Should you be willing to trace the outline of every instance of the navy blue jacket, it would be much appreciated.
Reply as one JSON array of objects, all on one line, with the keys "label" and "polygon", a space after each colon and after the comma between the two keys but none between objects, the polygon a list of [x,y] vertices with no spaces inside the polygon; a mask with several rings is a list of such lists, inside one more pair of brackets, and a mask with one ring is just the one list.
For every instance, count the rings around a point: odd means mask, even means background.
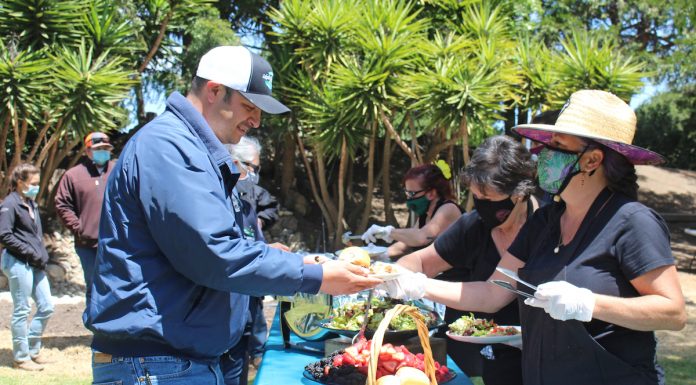
[{"label": "navy blue jacket", "polygon": [[238,200],[233,199],[234,186],[239,176],[228,152],[193,105],[178,92],[168,98],[166,111],[141,129],[126,145],[108,180],[102,209],[95,275],[83,319],[87,328],[94,332],[93,346],[95,350],[119,356],[173,355],[196,360],[213,361],[238,341],[245,327],[248,295],[261,296],[267,294],[291,295],[297,292],[316,293],[321,285],[322,271],[320,265],[304,265],[300,256],[267,247],[264,243],[245,239],[241,229],[242,215]]}]

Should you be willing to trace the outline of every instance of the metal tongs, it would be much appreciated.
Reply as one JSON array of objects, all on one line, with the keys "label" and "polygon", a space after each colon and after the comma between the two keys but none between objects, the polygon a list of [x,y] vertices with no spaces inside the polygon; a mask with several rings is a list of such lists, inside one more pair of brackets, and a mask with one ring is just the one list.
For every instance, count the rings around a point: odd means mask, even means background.
[{"label": "metal tongs", "polygon": [[[501,280],[488,280],[490,282],[524,297],[530,298],[534,298],[534,295],[528,293],[517,289],[511,284],[509,282]],[[523,280],[514,272],[510,270],[500,267],[496,267],[496,270],[508,277],[511,278],[517,282],[522,284],[536,291],[537,287]]]},{"label": "metal tongs", "polygon": [[359,331],[353,339],[352,342],[354,344],[362,339],[364,339],[364,335],[369,322],[369,312],[371,308],[371,303],[374,293],[374,289],[370,289],[368,295],[366,302],[364,313],[364,317],[363,322]]}]

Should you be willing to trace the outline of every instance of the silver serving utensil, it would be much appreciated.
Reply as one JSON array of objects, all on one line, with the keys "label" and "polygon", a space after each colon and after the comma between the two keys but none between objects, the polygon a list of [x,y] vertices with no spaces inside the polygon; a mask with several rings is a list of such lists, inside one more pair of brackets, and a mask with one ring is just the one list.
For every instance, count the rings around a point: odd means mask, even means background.
[{"label": "silver serving utensil", "polygon": [[355,343],[364,337],[365,332],[369,322],[369,312],[371,308],[371,302],[374,293],[374,289],[370,289],[366,303],[364,313],[364,319],[358,334],[353,338],[352,343]]},{"label": "silver serving utensil", "polygon": [[527,298],[534,298],[534,296],[528,293],[521,291],[517,289],[512,285],[509,282],[501,280],[489,280],[488,282],[495,284],[505,289]]},{"label": "silver serving utensil", "polygon": [[538,289],[536,286],[529,283],[523,280],[514,272],[505,268],[500,267],[496,267],[496,270],[508,277],[536,291]]}]

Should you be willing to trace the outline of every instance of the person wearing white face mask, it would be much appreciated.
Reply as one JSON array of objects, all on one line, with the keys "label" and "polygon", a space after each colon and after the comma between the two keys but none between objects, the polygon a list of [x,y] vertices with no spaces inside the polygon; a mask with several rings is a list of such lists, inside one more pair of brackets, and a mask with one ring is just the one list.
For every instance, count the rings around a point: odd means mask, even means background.
[{"label": "person wearing white face mask", "polygon": [[[265,189],[258,185],[259,181],[261,145],[255,137],[243,136],[237,144],[225,144],[232,158],[240,173],[240,177],[235,187],[241,202],[244,219],[244,233],[248,238],[266,242],[262,229],[271,227],[278,218],[278,204],[276,198]],[[220,364],[226,384],[244,385],[247,383],[247,376],[248,362],[258,370],[263,353],[263,347],[267,338],[268,331],[263,311],[263,297],[251,296],[249,302],[249,319],[243,337],[237,345],[233,347],[221,357]],[[236,362],[239,358],[243,360],[242,376],[236,374]],[[289,247],[279,243],[274,243],[270,246],[289,252]]]},{"label": "person wearing white face mask", "polygon": [[[30,371],[40,371],[48,361],[39,354],[41,347],[41,337],[48,321],[54,310],[48,281],[44,270],[49,258],[48,253],[43,243],[41,222],[38,207],[34,200],[39,192],[39,170],[31,164],[20,164],[12,170],[11,179],[13,191],[6,197],[0,206],[0,241],[5,248],[2,254],[1,267],[4,274],[8,277],[13,303],[11,326],[13,345],[13,368]],[[29,325],[28,318],[31,309],[30,296],[35,301],[37,309]]]},{"label": "person wearing white face mask", "polygon": [[105,185],[114,163],[111,159],[111,155],[113,148],[107,135],[100,132],[92,132],[84,140],[86,157],[77,165],[68,170],[61,179],[55,198],[56,211],[63,224],[70,230],[74,237],[75,250],[80,259],[83,270],[87,293],[89,293],[96,257],[98,232]]}]

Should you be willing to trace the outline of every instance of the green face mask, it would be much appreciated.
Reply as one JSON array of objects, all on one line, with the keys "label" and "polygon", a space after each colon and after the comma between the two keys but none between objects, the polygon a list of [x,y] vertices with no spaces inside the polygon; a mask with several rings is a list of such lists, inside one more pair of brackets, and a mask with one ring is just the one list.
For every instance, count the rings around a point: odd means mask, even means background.
[{"label": "green face mask", "polygon": [[406,202],[407,208],[414,212],[418,216],[424,215],[427,211],[430,204],[430,199],[429,201],[425,195],[420,197],[412,199],[408,199]]}]

